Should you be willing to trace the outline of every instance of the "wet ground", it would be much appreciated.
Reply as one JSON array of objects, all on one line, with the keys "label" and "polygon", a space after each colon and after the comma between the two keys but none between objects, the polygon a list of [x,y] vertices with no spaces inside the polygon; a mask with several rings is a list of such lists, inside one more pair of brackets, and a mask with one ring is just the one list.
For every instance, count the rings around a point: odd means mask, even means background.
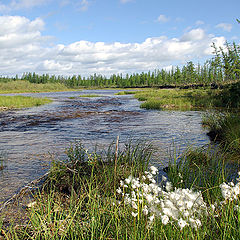
[{"label": "wet ground", "polygon": [[[56,158],[65,158],[64,151],[75,141],[80,140],[89,149],[97,144],[99,148],[106,147],[115,140],[117,136],[120,136],[120,142],[124,142],[130,139],[146,139],[152,141],[154,145],[158,150],[158,156],[153,159],[154,163],[160,166],[166,166],[169,154],[168,149],[174,144],[180,151],[190,144],[197,145],[203,145],[209,142],[206,132],[201,128],[201,112],[190,111],[186,112],[174,111],[165,111],[145,110],[140,108],[140,103],[131,96],[117,96],[113,94],[119,91],[113,90],[87,90],[79,92],[43,93],[29,94],[23,94],[27,96],[46,97],[52,98],[54,102],[50,104],[34,108],[12,111],[8,111],[0,112],[0,167],[4,167],[0,172],[0,202],[8,198],[20,188],[34,179],[38,178],[48,170],[51,159]],[[88,98],[83,98],[77,97],[81,94],[97,94],[102,97]]]}]

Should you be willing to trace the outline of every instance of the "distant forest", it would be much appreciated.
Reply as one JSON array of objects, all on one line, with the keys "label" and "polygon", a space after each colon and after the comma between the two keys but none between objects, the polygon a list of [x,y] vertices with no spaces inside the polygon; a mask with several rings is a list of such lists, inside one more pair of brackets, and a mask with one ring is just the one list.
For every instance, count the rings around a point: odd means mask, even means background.
[{"label": "distant forest", "polygon": [[240,76],[240,46],[234,43],[230,44],[226,43],[226,48],[224,51],[222,48],[218,49],[213,44],[215,56],[210,60],[206,61],[204,65],[197,64],[196,66],[191,60],[181,68],[175,66],[169,71],[163,69],[161,70],[156,70],[152,72],[146,72],[122,75],[123,74],[114,74],[109,77],[95,74],[86,78],[79,75],[75,75],[67,77],[51,75],[47,74],[39,75],[35,73],[25,73],[19,78],[18,76],[10,78],[8,77],[0,77],[0,82],[4,82],[20,80],[25,80],[34,83],[61,83],[71,88],[86,87],[117,87],[122,88],[131,87],[153,87],[176,86],[199,85],[208,85],[213,84],[220,85],[226,83],[238,81]]}]

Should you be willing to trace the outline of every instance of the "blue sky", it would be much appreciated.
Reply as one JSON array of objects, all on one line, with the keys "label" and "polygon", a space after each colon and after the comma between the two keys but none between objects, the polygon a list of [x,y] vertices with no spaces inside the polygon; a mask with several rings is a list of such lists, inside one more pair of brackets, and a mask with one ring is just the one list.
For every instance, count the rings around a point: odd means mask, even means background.
[{"label": "blue sky", "polygon": [[188,61],[203,62],[211,57],[212,50],[210,46],[213,42],[222,47],[225,41],[240,43],[240,25],[235,21],[239,18],[240,0],[207,0],[196,1],[188,0],[170,0],[166,1],[156,0],[51,0],[9,0],[0,2],[0,74],[10,76],[27,72],[47,73],[61,75],[68,75],[79,74],[86,76],[94,73],[108,75],[115,73],[132,73],[164,68],[169,69],[173,66],[184,64]]}]

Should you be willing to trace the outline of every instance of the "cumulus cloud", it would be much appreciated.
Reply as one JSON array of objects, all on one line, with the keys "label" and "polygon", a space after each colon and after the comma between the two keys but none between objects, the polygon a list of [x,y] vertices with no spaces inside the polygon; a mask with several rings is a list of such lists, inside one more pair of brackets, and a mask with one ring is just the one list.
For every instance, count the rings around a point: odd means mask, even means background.
[{"label": "cumulus cloud", "polygon": [[44,23],[42,19],[37,18],[32,21],[24,17],[16,16],[0,16],[0,71],[1,75],[10,75],[21,74],[24,72],[36,72],[40,74],[45,73],[64,75],[80,74],[86,76],[94,73],[108,75],[115,73],[127,73],[147,71],[165,67],[196,59],[200,61],[203,58],[209,57],[213,50],[211,46],[214,41],[217,46],[223,46],[225,39],[224,37],[217,37],[207,34],[202,28],[193,29],[176,38],[170,38],[163,36],[148,38],[142,42],[138,43],[124,43],[118,42],[108,43],[102,42],[78,41],[67,45],[61,44],[54,45],[50,40],[50,37],[41,35],[44,28]]},{"label": "cumulus cloud", "polygon": [[199,28],[195,29],[194,29],[186,33],[181,37],[181,41],[199,41],[205,38],[205,33],[203,29]]},{"label": "cumulus cloud", "polygon": [[217,25],[216,24],[216,28],[220,28],[224,30],[224,31],[231,32],[232,26],[231,24],[225,23],[221,23]]}]

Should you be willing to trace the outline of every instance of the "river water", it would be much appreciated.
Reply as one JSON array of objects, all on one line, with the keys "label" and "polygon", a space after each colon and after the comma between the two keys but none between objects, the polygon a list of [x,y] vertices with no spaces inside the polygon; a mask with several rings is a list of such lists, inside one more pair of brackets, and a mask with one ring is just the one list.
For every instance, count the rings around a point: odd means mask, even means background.
[{"label": "river water", "polygon": [[[119,136],[122,143],[131,139],[149,139],[158,150],[158,155],[153,160],[153,164],[166,167],[169,155],[169,150],[174,144],[180,152],[189,145],[201,146],[207,144],[209,140],[201,126],[201,116],[202,112],[196,111],[165,111],[145,110],[140,108],[140,102],[135,99],[130,95],[120,96],[114,95],[118,90],[86,90],[78,92],[42,93],[28,94],[20,94],[25,96],[46,97],[54,99],[53,103],[38,107],[20,110],[0,112],[0,147],[1,161],[4,167],[0,172],[0,202],[8,198],[20,188],[48,171],[51,159],[56,158],[65,158],[64,151],[75,141],[81,141],[87,149],[97,144],[100,149],[107,146],[111,143]],[[79,94],[97,94],[102,97],[88,98],[79,98]]]}]

